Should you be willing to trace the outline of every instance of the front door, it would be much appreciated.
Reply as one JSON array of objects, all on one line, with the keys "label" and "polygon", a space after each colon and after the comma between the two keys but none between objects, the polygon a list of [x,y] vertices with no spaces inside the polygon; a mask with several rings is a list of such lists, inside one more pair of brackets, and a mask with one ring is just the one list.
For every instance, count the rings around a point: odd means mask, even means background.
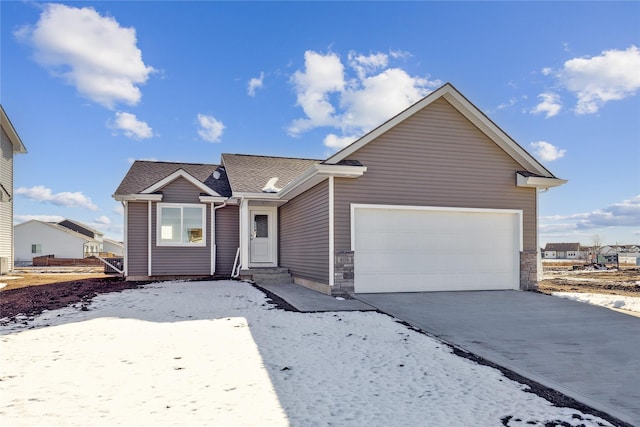
[{"label": "front door", "polygon": [[272,211],[252,210],[251,215],[250,258],[250,264],[273,264],[274,260],[274,251],[273,246],[274,232],[272,223],[273,215]]}]

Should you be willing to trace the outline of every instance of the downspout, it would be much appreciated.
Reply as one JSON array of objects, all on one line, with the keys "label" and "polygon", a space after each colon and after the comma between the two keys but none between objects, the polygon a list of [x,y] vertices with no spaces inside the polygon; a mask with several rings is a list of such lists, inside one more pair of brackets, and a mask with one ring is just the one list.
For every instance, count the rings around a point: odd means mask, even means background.
[{"label": "downspout", "polygon": [[329,200],[329,270],[329,286],[332,287],[335,285],[335,246],[334,223],[334,176],[330,175],[328,180],[329,192],[328,196]]},{"label": "downspout", "polygon": [[123,238],[124,244],[124,249],[123,254],[124,258],[123,267],[123,274],[126,279],[128,272],[128,201],[122,201],[124,212],[124,231],[123,229],[124,234]]},{"label": "downspout", "polygon": [[249,219],[248,202],[244,197],[241,197],[240,202],[240,210],[239,214],[240,230],[239,246],[240,252],[240,262],[238,268],[238,272],[243,268],[248,268],[248,261],[249,257],[248,248],[249,236],[247,227],[249,223]]},{"label": "downspout", "polygon": [[227,201],[225,200],[222,205],[215,206],[214,202],[211,202],[212,209],[211,220],[211,276],[215,275],[216,267],[216,245],[215,241],[216,237],[215,230],[215,211],[219,209],[223,208],[227,205]]},{"label": "downspout", "polygon": [[148,276],[151,277],[152,275],[152,218],[152,202],[150,199],[148,202]]}]

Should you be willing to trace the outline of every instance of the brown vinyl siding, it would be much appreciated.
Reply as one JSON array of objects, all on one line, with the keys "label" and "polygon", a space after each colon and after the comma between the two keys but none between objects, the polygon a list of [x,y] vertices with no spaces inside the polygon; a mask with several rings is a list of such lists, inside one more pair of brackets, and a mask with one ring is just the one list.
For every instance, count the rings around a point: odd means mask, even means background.
[{"label": "brown vinyl siding", "polygon": [[147,266],[148,258],[148,207],[147,202],[127,202],[127,237],[126,241],[127,245],[127,274],[130,276],[147,276],[148,272]]},{"label": "brown vinyl siding", "polygon": [[[206,212],[206,246],[198,247],[172,246],[156,246],[156,240],[157,204],[154,202],[152,212],[152,276],[163,275],[209,275],[211,271],[211,208],[207,205]],[[162,203],[190,203],[199,204],[200,190],[183,178],[178,178],[161,189],[163,196]]]},{"label": "brown vinyl siding", "polygon": [[329,210],[328,181],[324,181],[311,189],[289,201],[279,209],[279,228],[280,232],[279,249],[279,256],[280,266],[288,268],[293,276],[329,285]]},{"label": "brown vinyl siding", "polygon": [[239,206],[227,206],[215,211],[216,243],[216,268],[215,275],[222,277],[230,277],[235,259],[236,252],[239,246]]},{"label": "brown vinyl siding", "polygon": [[517,188],[515,172],[523,168],[456,110],[445,99],[439,99],[349,156],[346,160],[358,160],[368,168],[362,177],[355,179],[335,178],[335,251],[350,250],[350,203],[506,209],[523,209],[523,226],[524,250],[536,250],[536,188]]}]

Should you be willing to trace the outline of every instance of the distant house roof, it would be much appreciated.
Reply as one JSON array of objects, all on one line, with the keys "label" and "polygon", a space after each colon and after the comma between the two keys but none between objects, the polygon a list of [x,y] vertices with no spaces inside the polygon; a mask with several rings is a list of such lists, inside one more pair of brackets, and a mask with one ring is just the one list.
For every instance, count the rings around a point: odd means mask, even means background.
[{"label": "distant house roof", "polygon": [[91,238],[95,238],[97,236],[103,236],[103,233],[84,224],[73,220],[66,219],[57,223],[58,225],[62,226]]},{"label": "distant house roof", "polygon": [[115,196],[124,195],[136,194],[140,193],[173,174],[182,170],[183,171],[220,195],[226,197],[231,197],[231,192],[224,168],[219,165],[213,164],[203,164],[145,161],[135,161],[114,194]]},{"label": "distant house roof", "polygon": [[26,153],[27,151],[21,139],[13,126],[6,113],[3,106],[0,103],[0,125],[1,129],[5,132],[13,146],[13,153]]},{"label": "distant house roof", "polygon": [[580,249],[580,244],[578,243],[547,243],[545,247],[545,251],[563,251],[561,252],[570,251],[579,251]]},{"label": "distant house roof", "polygon": [[321,163],[321,160],[295,158],[263,156],[226,153],[222,155],[222,162],[226,169],[230,185],[234,193],[261,193],[263,189],[273,178],[278,178],[272,186],[281,189],[297,178],[314,165]]}]

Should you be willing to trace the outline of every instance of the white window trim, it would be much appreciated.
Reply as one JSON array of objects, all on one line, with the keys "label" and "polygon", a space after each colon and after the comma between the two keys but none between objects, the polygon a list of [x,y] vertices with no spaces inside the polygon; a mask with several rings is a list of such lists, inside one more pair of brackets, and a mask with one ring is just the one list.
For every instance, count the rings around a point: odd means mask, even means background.
[{"label": "white window trim", "polygon": [[[170,203],[157,203],[156,212],[156,246],[169,247],[206,247],[207,243],[207,228],[206,224],[207,204]],[[202,242],[198,243],[168,242],[161,242],[161,211],[163,207],[172,208],[199,208],[202,212],[202,225],[203,233]],[[181,220],[183,220],[183,214],[181,214]],[[182,227],[180,229],[182,233]]]}]

